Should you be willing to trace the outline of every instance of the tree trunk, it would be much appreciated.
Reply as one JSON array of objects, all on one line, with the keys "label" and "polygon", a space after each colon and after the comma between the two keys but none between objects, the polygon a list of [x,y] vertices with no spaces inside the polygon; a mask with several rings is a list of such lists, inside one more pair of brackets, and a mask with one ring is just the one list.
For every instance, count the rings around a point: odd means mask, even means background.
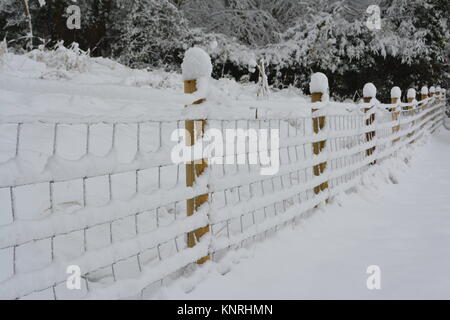
[{"label": "tree trunk", "polygon": [[28,23],[28,27],[29,31],[27,37],[28,38],[27,47],[28,50],[32,50],[33,48],[33,30],[31,17],[28,0],[21,0],[24,10],[25,15]]}]

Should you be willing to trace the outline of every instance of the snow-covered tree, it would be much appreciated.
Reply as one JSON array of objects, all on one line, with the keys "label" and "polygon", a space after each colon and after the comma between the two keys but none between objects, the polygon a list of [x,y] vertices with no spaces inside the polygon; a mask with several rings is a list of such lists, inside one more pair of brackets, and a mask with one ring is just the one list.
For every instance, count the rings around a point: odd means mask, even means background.
[{"label": "snow-covered tree", "polygon": [[[82,15],[82,30],[70,30],[66,28],[66,8],[73,4],[72,0],[46,1],[46,6],[40,7],[38,0],[28,0],[35,44],[44,42],[51,46],[64,39],[66,47],[75,40],[85,52],[90,49],[92,55],[112,56],[129,65],[137,67],[155,66],[160,67],[179,68],[185,49],[194,45],[204,48],[214,60],[214,76],[219,77],[229,75],[238,80],[243,76],[250,76],[251,80],[258,81],[258,73],[254,69],[256,60],[264,57],[268,64],[267,73],[269,84],[280,87],[294,85],[306,89],[311,72],[322,71],[329,76],[333,94],[350,98],[365,82],[372,81],[379,89],[382,98],[384,89],[394,86],[409,87],[432,83],[447,87],[450,52],[449,47],[449,22],[450,8],[448,0],[137,0],[128,2],[121,0],[78,0]],[[26,40],[30,38],[29,20],[24,12],[23,0],[0,0],[0,40],[6,37],[10,50],[26,47]],[[374,4],[381,6],[382,30],[371,30],[365,25],[368,17],[367,7]]]},{"label": "snow-covered tree", "polygon": [[179,62],[186,47],[183,46],[182,39],[187,35],[188,31],[187,22],[180,11],[171,3],[167,0],[137,0],[133,2],[130,11],[123,22],[124,31],[120,38],[115,51],[121,60],[134,67],[157,66]]},{"label": "snow-covered tree", "polygon": [[7,38],[7,34],[9,35],[8,40],[11,38],[17,38],[26,36],[27,30],[26,21],[22,4],[20,1],[14,0],[2,0],[0,3],[0,38],[2,39]]},{"label": "snow-covered tree", "polygon": [[283,31],[287,28],[291,26],[293,22],[303,17],[305,14],[309,4],[313,0],[254,0],[259,8],[268,12],[272,17],[276,19]]},{"label": "snow-covered tree", "polygon": [[254,47],[279,41],[279,36],[280,26],[278,22],[269,12],[258,7],[256,0],[189,0],[182,7],[186,14],[192,26],[201,27],[208,33],[221,33],[234,38],[243,43]]},{"label": "snow-covered tree", "polygon": [[[444,61],[446,56],[445,45],[448,41],[448,23],[442,7],[438,10],[434,0],[391,0],[382,13],[382,30],[370,30],[366,25],[366,17],[349,16],[346,8],[347,0],[335,1],[331,6],[327,0],[320,0],[308,5],[307,14],[284,33],[282,41],[261,50],[268,60],[271,67],[271,78],[285,85],[296,81],[296,85],[306,88],[309,74],[314,71],[322,71],[328,75],[336,90],[343,96],[351,96],[364,83],[370,80],[381,88],[389,88],[395,84],[400,84],[409,88],[419,81],[439,81],[435,76],[442,75],[445,69],[440,61]],[[435,69],[434,76],[430,72]],[[388,92],[380,92],[386,96]]]}]

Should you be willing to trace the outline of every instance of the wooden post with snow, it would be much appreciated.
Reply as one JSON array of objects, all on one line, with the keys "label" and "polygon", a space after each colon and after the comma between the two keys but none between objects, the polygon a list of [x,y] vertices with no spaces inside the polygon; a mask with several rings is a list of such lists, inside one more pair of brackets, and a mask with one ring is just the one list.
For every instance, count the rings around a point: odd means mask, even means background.
[{"label": "wooden post with snow", "polygon": [[[427,103],[422,102],[428,98],[429,91],[427,86],[423,86],[421,89],[420,97],[421,105],[422,110],[425,110],[429,108],[429,104]],[[425,129],[424,128],[426,124],[424,122],[421,127],[421,129]],[[421,119],[421,121],[425,119],[425,114]]]},{"label": "wooden post with snow", "polygon": [[[443,102],[444,98],[443,92],[441,87],[440,86],[436,86],[435,90],[436,104]],[[432,121],[436,121],[435,120],[439,115],[438,109],[433,112],[434,116],[432,117]],[[434,134],[438,127],[437,125],[432,132],[432,134]]]},{"label": "wooden post with snow", "polygon": [[[328,80],[326,76],[322,73],[316,73],[312,75],[310,84],[311,100],[312,103],[321,102],[324,96],[328,91]],[[326,120],[325,116],[321,116],[312,118],[313,124],[313,130],[315,134],[319,134],[325,127]],[[326,147],[326,140],[324,141],[315,142],[312,144],[314,155],[320,155]],[[313,169],[314,176],[318,177],[322,175],[325,171],[327,166],[327,161],[314,166]],[[315,194],[319,194],[322,191],[328,189],[328,181],[327,181],[314,188]],[[312,115],[319,110],[313,107],[312,110]]]},{"label": "wooden post with snow", "polygon": [[[210,78],[212,70],[211,61],[208,55],[202,50],[198,48],[192,48],[186,52],[182,67],[183,71],[184,89],[184,94],[194,94],[198,92],[198,79],[205,77]],[[186,146],[193,146],[196,142],[196,137],[203,136],[207,124],[206,120],[188,120],[184,122],[187,133],[186,142]],[[191,161],[186,164],[186,187],[193,187],[195,183],[196,178],[204,174],[208,166],[207,160],[203,159],[200,161]],[[207,203],[209,198],[209,194],[204,194],[187,200],[187,216],[191,216],[195,214],[201,206]],[[187,235],[188,248],[193,248],[202,237],[210,231],[210,227],[206,226],[190,232]],[[210,259],[209,254],[196,262],[201,265]],[[203,97],[192,103],[196,105],[202,104],[205,100]]]},{"label": "wooden post with snow", "polygon": [[409,105],[407,106],[407,110],[413,110],[414,104],[416,100],[416,90],[412,88],[410,88],[407,92],[407,101]]},{"label": "wooden post with snow", "polygon": [[429,92],[427,87],[425,86],[424,85],[421,89],[421,91],[420,100],[422,101],[428,98],[428,94]]},{"label": "wooden post with snow", "polygon": [[[436,88],[433,86],[432,85],[429,89],[429,97],[432,98],[434,97],[436,92]],[[436,103],[436,99],[431,99],[428,105],[428,107],[432,107]],[[431,117],[429,121],[429,122],[433,120],[433,117]]]},{"label": "wooden post with snow", "polygon": [[432,97],[435,95],[436,91],[435,87],[433,86],[431,86],[429,90],[429,96]]},{"label": "wooden post with snow", "polygon": [[[399,104],[401,97],[401,89],[398,87],[393,87],[391,91],[391,104],[394,104],[398,106],[394,107],[393,107],[388,110],[391,112],[393,122],[394,121],[398,121],[400,113],[398,104]],[[398,126],[394,126],[392,130],[393,134],[398,133],[400,130],[400,125],[396,125]],[[399,142],[400,138],[396,138],[398,139],[393,140],[393,143]]]},{"label": "wooden post with snow", "polygon": [[[372,102],[372,99],[375,99],[376,97],[377,90],[374,84],[370,83],[366,83],[363,89],[363,99],[364,103],[368,104]],[[376,132],[374,131],[370,131],[372,132],[366,132],[366,142],[370,142],[375,138]],[[366,121],[366,126],[370,126],[374,124],[375,122],[375,113],[372,113]],[[376,149],[376,147],[374,146],[366,150],[366,155],[369,157],[373,155]],[[373,106],[369,107],[364,108],[364,112],[366,113],[370,112],[373,108]],[[376,164],[376,160],[371,163],[371,165],[372,165]]]},{"label": "wooden post with snow", "polygon": [[[408,116],[414,116],[415,112],[414,108],[414,104],[416,101],[416,90],[412,88],[410,88],[407,92],[407,103],[409,104],[406,108],[407,111],[408,109]],[[408,138],[413,136],[415,133],[415,131],[414,131],[407,135]],[[415,121],[412,121],[411,123],[411,127],[413,127],[415,125]],[[410,142],[413,143],[414,141]]]},{"label": "wooden post with snow", "polygon": [[441,100],[442,98],[442,88],[439,86],[436,87],[436,91],[435,95],[436,93],[437,100]]},{"label": "wooden post with snow", "polygon": [[[431,86],[429,90],[429,95],[430,97],[434,97],[431,102],[432,104],[429,106],[433,106],[437,104],[440,97],[439,98],[440,92],[439,94],[440,88],[439,87],[437,87]],[[434,123],[432,122],[436,119],[436,115],[437,111],[436,110],[431,113],[431,115],[432,115],[429,120],[428,123]],[[436,128],[430,133],[434,134],[437,128]],[[437,90],[438,88],[439,88],[439,90]]]}]

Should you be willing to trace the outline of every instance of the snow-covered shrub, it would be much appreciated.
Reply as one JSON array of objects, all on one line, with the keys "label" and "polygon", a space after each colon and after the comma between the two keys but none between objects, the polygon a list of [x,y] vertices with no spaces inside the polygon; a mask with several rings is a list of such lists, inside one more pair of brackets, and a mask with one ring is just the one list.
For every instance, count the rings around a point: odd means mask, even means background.
[{"label": "snow-covered shrub", "polygon": [[258,88],[257,94],[257,98],[262,99],[263,99],[267,98],[270,94],[270,89],[266,72],[266,63],[264,59],[261,59],[257,66],[259,73],[259,78],[257,86]]},{"label": "snow-covered shrub", "polygon": [[125,64],[135,68],[142,68],[150,66],[161,66],[168,65],[172,66],[180,64],[184,52],[187,48],[183,40],[188,33],[188,29],[187,22],[182,13],[171,3],[167,0],[137,0],[132,2],[130,11],[124,19],[123,26],[124,30],[117,44],[114,49],[115,54]]},{"label": "snow-covered shrub", "polygon": [[193,29],[190,32],[186,41],[190,46],[197,46],[203,48],[211,57],[213,61],[214,69],[213,75],[217,78],[225,77],[228,75],[235,79],[239,80],[241,77],[250,73],[254,73],[254,80],[257,80],[256,66],[257,54],[256,55],[257,50],[249,47],[238,42],[234,39],[225,35],[218,33],[205,33],[199,29]]},{"label": "snow-covered shrub", "polygon": [[84,72],[88,71],[91,65],[90,51],[82,51],[77,43],[72,43],[69,47],[65,47],[62,41],[61,41],[56,44],[54,48],[50,50],[45,49],[43,45],[32,51],[27,55],[34,60],[45,63],[46,66],[51,69],[55,69],[61,71],[71,71]]},{"label": "snow-covered shrub", "polygon": [[143,87],[148,86],[157,89],[170,89],[178,92],[182,92],[183,88],[183,82],[181,77],[178,73],[174,72],[166,72],[160,69],[158,70],[152,70],[152,72],[148,72],[147,70],[131,70],[132,74],[124,79],[122,83],[128,86],[139,87]]}]

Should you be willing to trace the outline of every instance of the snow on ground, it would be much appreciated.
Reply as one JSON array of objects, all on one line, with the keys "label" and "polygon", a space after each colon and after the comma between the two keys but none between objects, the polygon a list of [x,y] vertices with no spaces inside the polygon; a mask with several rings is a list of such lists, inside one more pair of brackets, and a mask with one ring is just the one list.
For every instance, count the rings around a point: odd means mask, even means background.
[{"label": "snow on ground", "polygon": [[[186,295],[186,288],[177,284],[163,290],[158,297],[164,299],[383,299],[450,299],[450,203],[449,199],[450,179],[450,131],[443,129],[436,137],[430,137],[429,143],[417,149],[408,165],[402,164],[403,169],[397,177],[399,184],[387,183],[374,178],[355,193],[343,196],[294,228],[285,229],[266,241],[245,252],[249,259],[238,259],[230,272],[223,275],[216,271],[200,276],[205,279]],[[371,291],[366,288],[367,268],[372,265],[381,267],[381,291]],[[210,270],[229,270],[222,267],[214,268]]]},{"label": "snow on ground", "polygon": [[[4,54],[0,64],[0,123],[10,122],[49,121],[95,122],[100,121],[145,121],[154,119],[163,120],[183,120],[185,106],[195,101],[183,94],[183,81],[181,73],[171,73],[158,70],[151,71],[130,69],[111,60],[102,58],[77,57],[68,49],[60,49],[59,53],[36,50],[28,55]],[[256,100],[257,84],[243,84],[226,78],[212,81],[212,90],[207,99],[214,108],[227,109],[238,108],[276,108],[281,109],[286,105],[304,104],[308,99],[297,89],[288,89],[275,92],[270,99],[262,101]],[[62,67],[67,65],[73,66],[68,70]],[[62,64],[59,60],[66,61]]]}]

